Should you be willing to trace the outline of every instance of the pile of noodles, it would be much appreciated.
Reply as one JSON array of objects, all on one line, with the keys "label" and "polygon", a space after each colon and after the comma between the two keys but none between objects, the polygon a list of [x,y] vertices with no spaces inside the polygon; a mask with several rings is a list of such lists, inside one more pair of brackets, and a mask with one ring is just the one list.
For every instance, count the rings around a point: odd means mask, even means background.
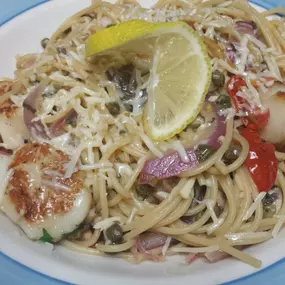
[{"label": "pile of noodles", "polygon": [[[221,144],[212,156],[179,176],[160,180],[156,186],[156,197],[152,199],[140,199],[136,192],[141,174],[147,161],[164,155],[173,145],[180,146],[199,140],[204,132],[203,128],[194,129],[188,128],[167,142],[153,142],[144,131],[142,120],[142,105],[140,100],[129,101],[132,110],[127,109],[113,117],[106,108],[107,103],[120,100],[120,91],[106,72],[128,64],[123,56],[111,61],[94,62],[85,58],[84,43],[89,36],[106,27],[133,19],[141,19],[154,22],[185,21],[199,33],[207,47],[213,67],[228,75],[236,74],[246,79],[251,76],[259,79],[269,73],[273,81],[283,81],[285,72],[285,33],[284,18],[271,15],[285,13],[282,7],[260,13],[243,0],[229,1],[218,0],[200,1],[161,0],[154,7],[147,9],[132,1],[122,1],[116,4],[94,1],[93,5],[81,11],[65,21],[52,36],[43,52],[19,57],[12,88],[8,95],[22,93],[24,98],[36,84],[42,84],[47,93],[37,114],[43,125],[52,124],[73,110],[77,114],[75,126],[67,125],[65,135],[47,142],[71,156],[70,171],[77,167],[86,173],[84,186],[92,192],[93,204],[85,223],[93,226],[93,231],[86,231],[84,236],[79,239],[67,239],[60,242],[63,246],[86,254],[103,255],[114,253],[118,256],[133,262],[148,260],[161,261],[167,254],[188,253],[188,257],[206,256],[211,261],[230,255],[255,267],[260,267],[261,262],[240,249],[245,246],[260,243],[276,236],[285,219],[285,163],[285,153],[275,152],[279,162],[276,186],[279,190],[279,205],[271,217],[265,216],[262,201],[266,193],[259,193],[244,163],[248,154],[249,144],[236,129],[243,123],[231,114],[226,114],[225,135],[220,138]],[[237,21],[255,22],[260,37],[248,36],[249,51],[258,63],[266,63],[270,68],[264,74],[259,70],[249,75],[243,66],[236,67],[226,56],[225,43],[219,38],[242,37],[234,27]],[[102,221],[120,224],[124,233],[122,242],[118,244],[108,243],[102,236],[103,228],[99,226]],[[152,67],[147,60],[138,59],[139,63],[132,72],[137,84],[138,93],[147,87],[149,76],[145,71]],[[222,159],[234,140],[241,148],[238,158],[228,165]],[[206,189],[201,199],[197,198],[194,191],[195,184]],[[73,144],[62,144],[65,138],[72,139]],[[36,140],[47,141],[39,136]],[[18,100],[19,106],[24,101]]]}]

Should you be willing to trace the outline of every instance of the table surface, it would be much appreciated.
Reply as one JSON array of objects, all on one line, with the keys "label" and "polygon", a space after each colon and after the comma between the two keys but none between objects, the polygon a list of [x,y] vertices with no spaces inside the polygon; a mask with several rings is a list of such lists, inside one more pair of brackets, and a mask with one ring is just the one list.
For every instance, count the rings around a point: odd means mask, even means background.
[{"label": "table surface", "polygon": [[[0,285],[66,285],[67,283],[62,282],[52,279],[23,266],[0,253]],[[270,283],[276,285],[285,285],[285,258],[277,263],[257,273],[233,282],[227,283],[227,285],[253,285],[251,284],[266,285]],[[0,26],[23,12],[43,3],[49,0],[0,0]],[[285,0],[269,0],[265,1],[259,0],[252,0],[251,2],[258,4],[263,7],[266,8],[281,6],[285,7]],[[62,1],[60,0],[50,0],[53,1]]]}]

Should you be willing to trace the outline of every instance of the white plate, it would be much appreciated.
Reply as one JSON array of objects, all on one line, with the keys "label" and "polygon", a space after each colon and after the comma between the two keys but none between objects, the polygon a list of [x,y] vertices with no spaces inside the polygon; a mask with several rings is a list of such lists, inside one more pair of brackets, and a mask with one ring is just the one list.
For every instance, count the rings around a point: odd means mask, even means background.
[{"label": "white plate", "polygon": [[[131,265],[122,260],[84,255],[73,252],[57,247],[52,251],[50,245],[42,245],[28,240],[16,226],[4,215],[0,214],[0,250],[7,255],[19,262],[37,271],[55,278],[73,283],[85,285],[103,284],[134,285],[144,284],[169,285],[173,282],[198,285],[215,284],[226,282],[256,272],[253,268],[234,259],[229,259],[213,264],[209,264],[200,260],[189,266],[182,264],[181,259],[173,258],[164,263],[157,264],[146,262],[140,265]],[[6,76],[12,76],[15,68],[14,55],[40,51],[40,40],[44,37],[49,37],[63,21],[67,17],[89,5],[90,0],[57,0],[42,5],[16,18],[2,27],[0,31],[1,44],[0,49],[0,78]],[[246,251],[263,261],[263,268],[279,260],[284,257],[285,247],[283,240],[285,236],[284,230],[277,238],[250,248]],[[152,0],[145,0],[140,2],[145,6],[153,4]]]}]

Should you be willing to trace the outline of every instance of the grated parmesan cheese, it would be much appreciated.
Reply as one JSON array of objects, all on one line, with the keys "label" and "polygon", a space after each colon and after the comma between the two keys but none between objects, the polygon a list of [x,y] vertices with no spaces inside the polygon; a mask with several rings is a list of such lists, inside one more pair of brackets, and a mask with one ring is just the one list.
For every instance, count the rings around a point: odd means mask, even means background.
[{"label": "grated parmesan cheese", "polygon": [[226,238],[231,240],[234,241],[248,239],[264,239],[269,238],[270,234],[269,232],[243,232],[241,233],[230,233],[225,235]]},{"label": "grated parmesan cheese", "polygon": [[121,223],[121,218],[119,217],[110,217],[112,218],[108,218],[98,222],[94,225],[94,229],[105,230],[111,226],[113,225],[113,223],[117,222]]},{"label": "grated parmesan cheese", "polygon": [[272,237],[275,238],[276,238],[282,227],[285,221],[285,215],[277,215],[273,217],[279,218],[278,219],[278,220],[274,227],[272,231]]},{"label": "grated parmesan cheese", "polygon": [[134,217],[137,212],[138,211],[136,207],[134,207],[131,212],[129,217],[127,221],[127,224],[130,224],[133,220]]},{"label": "grated parmesan cheese", "polygon": [[107,168],[111,168],[113,170],[111,167],[113,167],[113,164],[109,162],[101,162],[103,163],[98,163],[86,165],[81,165],[79,168],[79,170],[81,170],[85,171],[99,169],[103,171],[103,169],[105,170]]},{"label": "grated parmesan cheese", "polygon": [[245,68],[247,60],[249,54],[249,50],[247,46],[248,46],[248,37],[244,36],[242,39],[241,44],[241,48],[240,46],[239,50],[241,54],[240,61],[237,65],[238,69],[240,73],[244,73],[245,72]]},{"label": "grated parmesan cheese", "polygon": [[68,186],[64,184],[60,183],[57,182],[56,179],[53,178],[51,181],[49,180],[44,179],[40,182],[42,182],[42,185],[49,186],[53,188],[53,189],[65,191],[71,191],[71,188]]},{"label": "grated parmesan cheese", "polygon": [[166,254],[170,245],[170,244],[172,240],[171,236],[170,238],[169,236],[166,240],[165,244],[163,245],[162,252],[162,256],[166,256]]},{"label": "grated parmesan cheese", "polygon": [[70,162],[69,162],[65,165],[66,171],[65,178],[70,178],[75,171],[76,165],[84,148],[83,148],[81,144],[75,151],[72,157],[71,158]]},{"label": "grated parmesan cheese", "polygon": [[280,71],[275,59],[273,56],[269,56],[265,55],[264,58],[265,61],[268,67],[270,72],[272,73],[274,78],[275,78],[281,82],[283,82],[283,79],[280,73]]},{"label": "grated parmesan cheese", "polygon": [[194,178],[190,178],[192,179],[189,179],[185,185],[180,191],[179,193],[182,198],[185,199],[189,199],[190,196],[196,179]]},{"label": "grated parmesan cheese", "polygon": [[224,116],[228,119],[233,118],[236,114],[235,109],[233,108],[229,108],[225,109],[220,109],[218,112],[220,116]]},{"label": "grated parmesan cheese", "polygon": [[244,221],[249,219],[253,214],[256,210],[258,206],[262,203],[262,199],[265,197],[266,193],[267,192],[263,192],[259,193],[250,207],[245,214],[245,215],[242,220]]},{"label": "grated parmesan cheese", "polygon": [[163,153],[156,148],[154,144],[149,137],[145,134],[141,132],[140,131],[140,135],[142,139],[151,152],[156,156],[160,158],[164,157],[163,156]]},{"label": "grated parmesan cheese", "polygon": [[105,28],[109,26],[114,22],[111,21],[113,20],[108,17],[104,16],[103,18],[102,16],[100,23],[101,27]]},{"label": "grated parmesan cheese", "polygon": [[189,253],[199,253],[214,252],[219,250],[219,246],[210,246],[208,247],[172,247],[171,250],[172,252]]},{"label": "grated parmesan cheese", "polygon": [[163,191],[159,191],[155,193],[155,197],[159,199],[160,200],[164,200],[168,198],[169,197],[169,193]]},{"label": "grated parmesan cheese", "polygon": [[[218,219],[218,221],[216,223],[214,222],[209,226],[207,230],[207,234],[210,235],[212,233],[221,226],[224,222],[228,214],[228,206],[226,205],[223,206],[225,207],[223,212]],[[220,207],[218,200],[217,198],[217,203]],[[224,200],[223,203],[225,203]]]},{"label": "grated parmesan cheese", "polygon": [[133,175],[133,171],[129,165],[125,163],[115,163],[115,167],[117,171],[118,174],[121,175],[125,175],[131,177]]},{"label": "grated parmesan cheese", "polygon": [[181,142],[177,140],[172,143],[173,149],[177,151],[181,159],[184,163],[188,163],[190,161],[186,151],[184,147]]},{"label": "grated parmesan cheese", "polygon": [[50,176],[61,177],[62,177],[62,174],[60,172],[52,170],[46,169],[47,170],[43,170],[43,173]]},{"label": "grated parmesan cheese", "polygon": [[259,40],[255,37],[251,35],[247,34],[248,35],[244,35],[252,42],[261,50],[262,50],[266,49],[266,45]]},{"label": "grated parmesan cheese", "polygon": [[35,163],[26,163],[28,164],[23,164],[23,168],[27,173],[29,186],[29,190],[33,191],[32,187],[33,188],[40,188],[42,183],[41,178],[41,170],[39,165]]},{"label": "grated parmesan cheese", "polygon": [[199,203],[204,203],[209,211],[209,212],[214,224],[218,224],[219,222],[219,220],[216,215],[214,211],[214,201],[213,201],[209,199],[206,199],[201,202]]},{"label": "grated parmesan cheese", "polygon": [[260,100],[259,92],[258,92],[252,84],[248,77],[245,78],[246,82],[248,88],[242,88],[243,92],[247,95],[246,98],[246,99],[250,104],[252,106],[257,106],[263,111],[265,110]]},{"label": "grated parmesan cheese", "polygon": [[218,67],[219,66],[223,68],[229,72],[236,75],[247,76],[247,73],[245,72],[241,72],[238,70],[232,67],[225,61],[221,59],[218,59],[216,63]]}]

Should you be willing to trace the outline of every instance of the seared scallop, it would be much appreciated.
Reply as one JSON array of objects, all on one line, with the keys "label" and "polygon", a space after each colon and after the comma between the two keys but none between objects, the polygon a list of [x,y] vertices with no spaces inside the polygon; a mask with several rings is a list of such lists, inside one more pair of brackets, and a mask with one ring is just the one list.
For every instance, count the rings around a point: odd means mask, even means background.
[{"label": "seared scallop", "polygon": [[69,157],[61,151],[57,150],[49,144],[30,143],[25,145],[16,152],[8,168],[9,178],[5,189],[5,193],[1,207],[8,217],[21,227],[28,237],[36,240],[42,238],[43,234],[47,232],[51,236],[54,242],[60,240],[64,235],[73,231],[82,223],[88,214],[91,204],[91,193],[83,187],[84,174],[81,172],[76,172],[69,178],[65,178],[65,166],[69,161]]},{"label": "seared scallop", "polygon": [[23,120],[23,113],[22,108],[17,107],[10,98],[5,98],[5,93],[10,92],[12,87],[13,81],[0,81],[0,134],[2,142],[8,146],[12,150],[16,149],[22,145],[24,141],[24,139],[28,138],[28,133]]},{"label": "seared scallop", "polygon": [[262,102],[265,108],[268,108],[270,111],[270,117],[268,122],[264,129],[262,130],[261,135],[263,139],[271,143],[276,144],[277,148],[281,148],[285,146],[285,85],[279,84],[275,84],[264,94],[262,94]]}]

